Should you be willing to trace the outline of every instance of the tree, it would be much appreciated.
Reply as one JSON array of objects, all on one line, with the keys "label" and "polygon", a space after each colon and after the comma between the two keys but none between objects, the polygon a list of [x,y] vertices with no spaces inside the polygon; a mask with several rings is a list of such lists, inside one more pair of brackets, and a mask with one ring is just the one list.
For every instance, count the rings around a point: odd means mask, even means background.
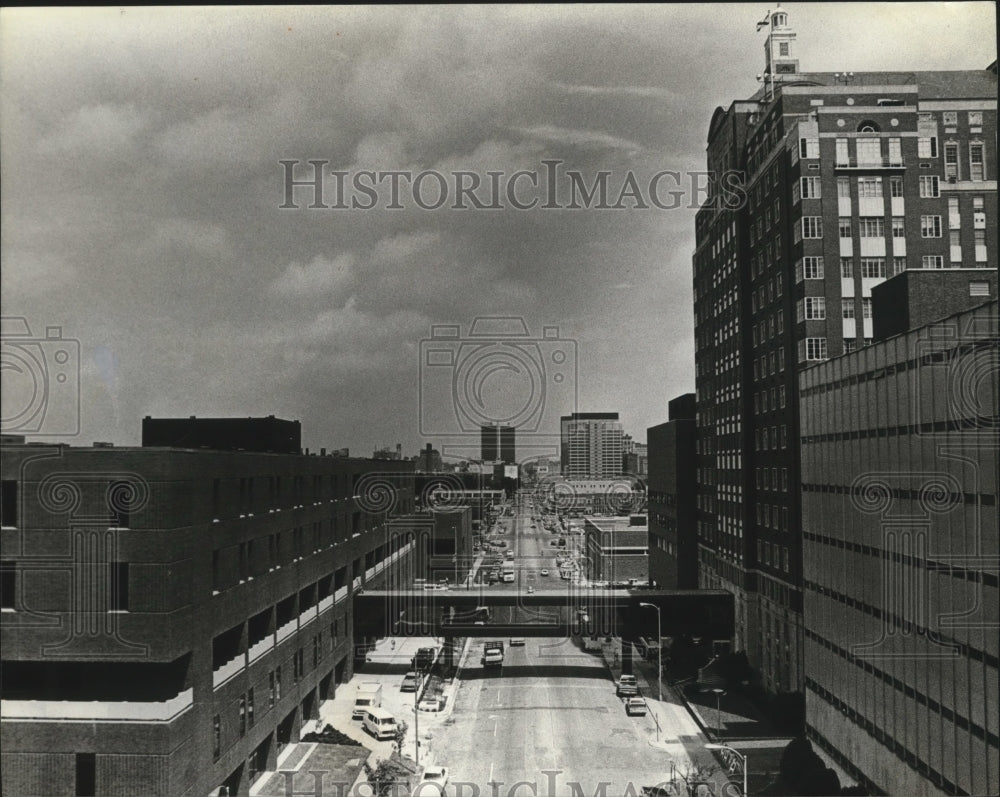
[{"label": "tree", "polygon": [[841,791],[838,777],[832,769],[825,766],[824,762],[815,752],[810,741],[805,736],[799,736],[791,740],[783,752],[779,766],[778,778],[765,789],[761,794],[772,795],[795,795],[799,797],[824,797],[830,795],[840,795]]},{"label": "tree", "polygon": [[381,759],[373,767],[367,762],[363,764],[367,781],[373,790],[373,794],[379,797],[394,797],[405,792],[404,787],[408,786],[408,777],[409,773],[398,764],[388,759]]},{"label": "tree", "polygon": [[689,797],[700,797],[704,794],[713,794],[713,788],[710,779],[718,770],[717,765],[707,764],[693,765],[689,762],[682,771],[678,770],[678,774],[685,784],[685,790]]},{"label": "tree", "polygon": [[393,738],[399,750],[402,750],[403,745],[408,727],[407,721],[401,719],[396,724],[396,730]]},{"label": "tree", "polygon": [[732,689],[752,679],[753,671],[744,650],[721,655],[715,664],[715,669],[718,674],[726,679],[728,688]]}]

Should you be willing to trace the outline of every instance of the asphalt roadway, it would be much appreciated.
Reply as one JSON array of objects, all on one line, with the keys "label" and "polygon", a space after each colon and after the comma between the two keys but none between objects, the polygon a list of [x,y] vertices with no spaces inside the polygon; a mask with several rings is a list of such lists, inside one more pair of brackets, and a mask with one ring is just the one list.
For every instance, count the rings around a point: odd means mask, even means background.
[{"label": "asphalt roadway", "polygon": [[[639,795],[641,787],[669,780],[672,758],[664,747],[650,744],[655,727],[650,716],[627,716],[602,655],[584,650],[579,639],[528,638],[524,646],[511,647],[507,638],[504,666],[499,669],[484,669],[480,663],[481,642],[475,640],[464,667],[450,720],[434,736],[435,761],[449,768],[451,784],[446,792],[457,797],[568,797],[572,795]],[[574,588],[560,577],[555,562],[557,548],[550,545],[550,540],[559,538],[531,519],[526,500],[514,517],[501,520],[508,530],[503,537],[514,550],[518,581],[504,586],[512,590],[565,590]],[[570,546],[583,538],[570,536],[566,543]]]}]

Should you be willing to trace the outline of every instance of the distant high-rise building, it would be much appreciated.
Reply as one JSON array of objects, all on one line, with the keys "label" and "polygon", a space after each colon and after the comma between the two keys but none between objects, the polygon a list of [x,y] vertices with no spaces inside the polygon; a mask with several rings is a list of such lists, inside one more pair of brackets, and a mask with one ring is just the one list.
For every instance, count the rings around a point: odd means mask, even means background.
[{"label": "distant high-rise building", "polygon": [[500,454],[500,445],[498,428],[495,424],[481,425],[481,461],[490,463],[498,461]]},{"label": "distant high-rise building", "polygon": [[623,454],[622,463],[623,473],[644,477],[648,472],[648,449],[647,444],[635,442],[629,435],[625,435],[623,443]]},{"label": "distant high-rise building", "polygon": [[995,269],[997,264],[997,207],[995,151],[997,79],[996,71],[801,73],[794,53],[795,35],[782,8],[769,16],[765,75],[757,94],[715,111],[708,132],[707,171],[716,176],[696,217],[694,266],[696,402],[696,464],[700,587],[730,589],[736,600],[736,647],[745,650],[768,692],[804,692],[802,601],[803,597],[798,380],[801,369],[869,344],[874,339],[872,288],[903,270],[954,267]]},{"label": "distant high-rise building", "polygon": [[[806,720],[808,736],[872,794],[1000,794],[1000,744],[997,733],[997,422],[998,304],[994,301],[803,370],[799,376],[802,455],[802,525]],[[758,540],[763,561],[784,560],[782,548]],[[923,298],[928,304],[950,292],[934,279]],[[954,284],[968,286],[969,273],[948,273]]]},{"label": "distant high-rise building", "polygon": [[574,413],[561,417],[561,466],[563,475],[572,478],[588,478],[597,479],[621,476],[622,469],[623,428],[617,413]]},{"label": "distant high-rise building", "polygon": [[505,465],[516,464],[515,428],[507,426],[499,426],[499,460]]},{"label": "distant high-rise building", "polygon": [[422,472],[437,472],[443,469],[442,457],[439,451],[433,448],[431,443],[427,443],[424,449],[419,452],[417,459],[417,471]]},{"label": "distant high-rise building", "polygon": [[649,468],[647,484],[648,497],[649,547],[649,577],[662,589],[696,589],[698,585],[695,474],[691,464],[695,458],[694,394],[686,394],[669,402],[669,422],[647,429]]},{"label": "distant high-rise building", "polygon": [[480,426],[481,442],[481,458],[484,463],[516,464],[515,428],[497,424],[490,424]]}]

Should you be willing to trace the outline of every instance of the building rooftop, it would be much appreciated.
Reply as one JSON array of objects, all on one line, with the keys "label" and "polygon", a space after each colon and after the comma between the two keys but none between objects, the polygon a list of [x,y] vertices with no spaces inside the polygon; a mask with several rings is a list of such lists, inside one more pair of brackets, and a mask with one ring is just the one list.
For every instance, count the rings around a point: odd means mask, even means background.
[{"label": "building rooftop", "polygon": [[[910,85],[919,86],[920,99],[967,99],[997,96],[997,73],[985,70],[926,71],[852,72],[803,72],[776,76],[774,88],[777,95],[784,87],[827,87],[847,91],[860,87],[905,86]],[[771,86],[763,84],[749,99],[759,101],[764,99]]]}]

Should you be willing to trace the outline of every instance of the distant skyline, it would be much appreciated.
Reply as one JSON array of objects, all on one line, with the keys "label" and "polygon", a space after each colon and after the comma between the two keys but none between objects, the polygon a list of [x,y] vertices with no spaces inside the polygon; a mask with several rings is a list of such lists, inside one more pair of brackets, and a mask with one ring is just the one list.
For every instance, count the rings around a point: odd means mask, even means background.
[{"label": "distant skyline", "polygon": [[[24,317],[36,339],[54,325],[80,345],[79,435],[33,439],[139,445],[142,417],[273,416],[302,421],[303,445],[367,456],[387,442],[410,456],[440,435],[421,436],[421,409],[451,398],[422,394],[419,367],[434,325],[456,325],[465,337],[477,315],[521,318],[538,346],[521,357],[554,357],[545,327],[556,329],[570,357],[557,384],[551,359],[538,372],[551,400],[540,423],[573,412],[619,412],[625,432],[644,442],[647,427],[667,421],[667,401],[694,388],[691,276],[695,210],[709,121],[715,108],[756,92],[767,30],[754,31],[771,6],[760,4],[644,6],[306,7],[3,9],[0,13],[0,154],[3,182],[1,295],[4,315]],[[786,3],[802,71],[983,69],[997,58],[994,3]],[[311,158],[353,178],[365,171],[468,172],[482,181],[477,196],[491,198],[489,172],[500,174],[500,209],[452,208],[456,185],[443,208],[423,210],[407,190],[402,209],[387,209],[385,183],[374,208],[309,209],[309,189],[295,188],[298,208],[285,207],[285,161],[294,161],[301,181]],[[606,171],[612,205],[633,175],[646,200],[653,174],[678,173],[661,182],[663,200],[679,189],[677,208],[572,209],[571,170],[589,186]],[[510,362],[479,377],[467,399],[504,422],[525,414],[523,388]],[[512,200],[533,197],[532,173],[544,184],[557,160],[563,194],[558,208],[518,210]],[[424,204],[433,204],[439,185],[432,177],[423,185]]]}]

